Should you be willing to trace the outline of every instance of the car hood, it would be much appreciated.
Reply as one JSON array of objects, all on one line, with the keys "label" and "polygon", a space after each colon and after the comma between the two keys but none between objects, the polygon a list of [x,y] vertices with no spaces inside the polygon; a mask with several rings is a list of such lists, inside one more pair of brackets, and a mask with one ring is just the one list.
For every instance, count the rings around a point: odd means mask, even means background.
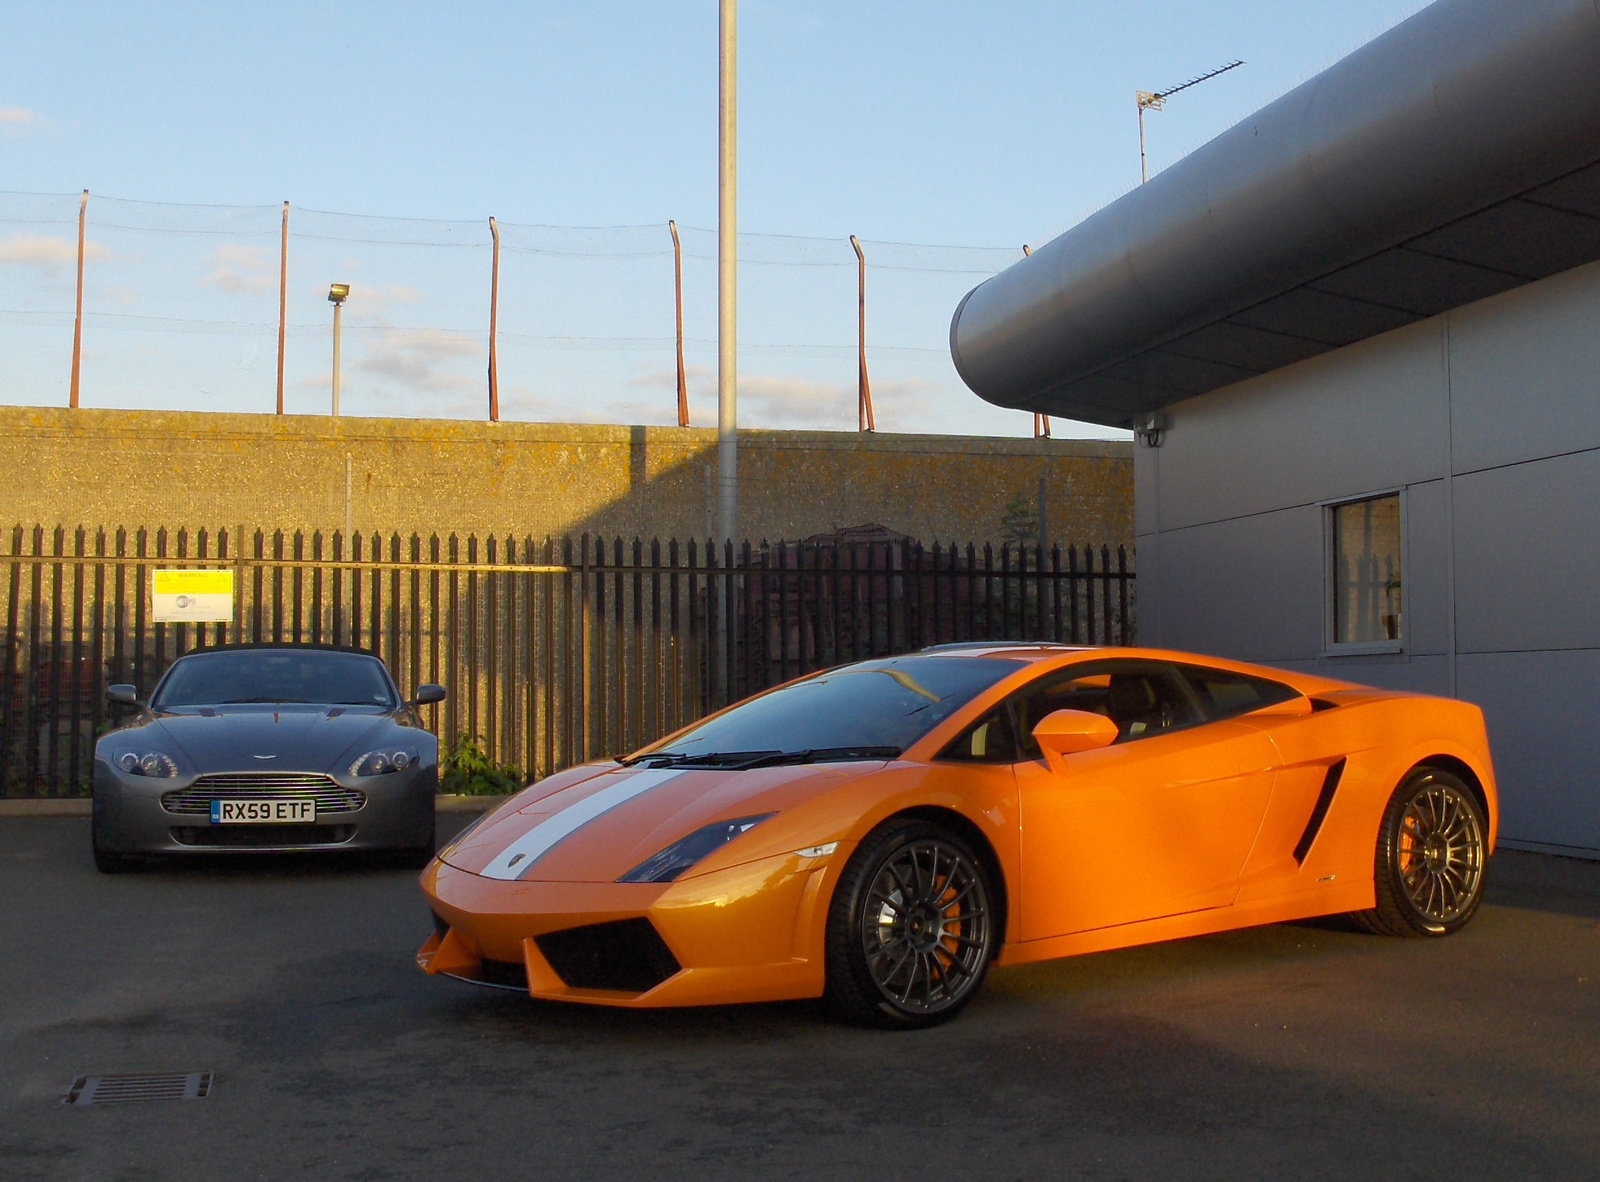
[{"label": "car hood", "polygon": [[[855,777],[883,769],[882,761],[789,766],[741,771],[591,765],[570,770],[534,786],[508,801],[442,854],[441,859],[456,869],[508,881],[613,882],[670,844],[708,824],[764,814],[780,814]],[[761,825],[706,860],[720,866],[744,860],[736,846],[745,845],[750,858],[765,856]]]},{"label": "car hood", "polygon": [[199,774],[226,771],[295,771],[306,772],[343,771],[334,765],[353,748],[394,724],[388,716],[330,708],[231,709],[222,706],[197,714],[161,715],[141,729],[141,737],[158,746],[166,738],[186,756]]}]

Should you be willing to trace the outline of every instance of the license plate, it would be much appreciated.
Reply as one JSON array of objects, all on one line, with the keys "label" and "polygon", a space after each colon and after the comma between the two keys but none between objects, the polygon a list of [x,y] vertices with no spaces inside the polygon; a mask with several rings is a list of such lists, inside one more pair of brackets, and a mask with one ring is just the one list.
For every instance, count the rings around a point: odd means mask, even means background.
[{"label": "license plate", "polygon": [[214,800],[210,801],[210,819],[212,824],[291,823],[314,823],[316,819],[316,805],[313,799],[296,798],[292,799]]}]

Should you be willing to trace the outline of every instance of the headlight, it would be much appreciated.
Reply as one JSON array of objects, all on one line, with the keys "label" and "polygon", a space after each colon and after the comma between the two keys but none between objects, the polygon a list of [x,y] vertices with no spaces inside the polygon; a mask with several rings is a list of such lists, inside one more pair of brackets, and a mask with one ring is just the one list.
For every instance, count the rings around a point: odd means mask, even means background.
[{"label": "headlight", "polygon": [[728,821],[723,821],[702,827],[657,853],[617,880],[622,883],[663,883],[672,881],[727,843],[775,814],[769,813]]},{"label": "headlight", "polygon": [[405,770],[417,762],[418,756],[416,750],[409,748],[370,751],[357,758],[350,766],[350,774],[357,776],[370,776],[381,775]]},{"label": "headlight", "polygon": [[177,777],[178,770],[174,760],[164,753],[156,751],[130,749],[119,752],[115,758],[115,766],[125,774],[139,776],[161,778]]}]

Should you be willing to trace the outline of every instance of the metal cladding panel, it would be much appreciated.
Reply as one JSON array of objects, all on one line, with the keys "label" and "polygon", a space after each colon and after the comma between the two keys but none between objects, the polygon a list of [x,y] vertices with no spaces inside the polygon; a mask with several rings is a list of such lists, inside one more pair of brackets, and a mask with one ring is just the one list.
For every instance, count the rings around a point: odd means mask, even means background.
[{"label": "metal cladding panel", "polygon": [[1245,519],[1232,519],[1164,533],[1160,539],[1164,577],[1141,591],[1141,611],[1148,596],[1159,597],[1160,643],[1167,644],[1180,639],[1185,650],[1216,654],[1241,660],[1273,662],[1320,649],[1322,632],[1321,563],[1321,518],[1316,506],[1300,506]]},{"label": "metal cladding panel", "polygon": [[[1528,272],[1499,270],[1534,215],[1512,210],[1474,251],[1472,226],[1458,233],[1448,257],[1412,248],[1363,270],[1356,264],[1539,187],[1559,202],[1558,179],[1600,160],[1600,14],[1591,0],[1440,0],[969,293],[951,323],[951,349],[956,368],[975,393],[996,404],[1126,424],[1133,413],[1226,383],[1233,369],[1185,367],[1178,384],[1123,397],[1107,415],[1104,387],[1085,380],[1135,361],[1182,336],[1244,312],[1241,322],[1336,346],[1360,338],[1349,333],[1444,310],[1533,278],[1540,268],[1600,250],[1589,227],[1566,223],[1579,242],[1544,250]],[[1349,267],[1324,290],[1325,318],[1301,312],[1268,324],[1246,311]],[[1265,349],[1246,369],[1264,373],[1281,359]],[[1581,203],[1594,195],[1580,182],[1568,202]]]},{"label": "metal cladding panel", "polygon": [[1462,653],[1458,659],[1458,695],[1483,707],[1502,801],[1501,837],[1505,840],[1538,842],[1593,854],[1600,846],[1600,794],[1594,791],[1594,741],[1591,727],[1574,723],[1600,716],[1600,650],[1591,649],[1483,654]]},{"label": "metal cladding panel", "polygon": [[1591,264],[1476,306],[1451,313],[1449,334],[1452,455],[1457,474],[1600,446],[1600,398],[1595,397],[1595,377],[1600,365],[1600,264]]},{"label": "metal cladding panel", "polygon": [[1455,610],[1458,652],[1600,648],[1600,614],[1594,610],[1594,589],[1600,586],[1600,509],[1594,493],[1600,486],[1600,451],[1587,450],[1454,477],[1455,560],[1457,575]]}]

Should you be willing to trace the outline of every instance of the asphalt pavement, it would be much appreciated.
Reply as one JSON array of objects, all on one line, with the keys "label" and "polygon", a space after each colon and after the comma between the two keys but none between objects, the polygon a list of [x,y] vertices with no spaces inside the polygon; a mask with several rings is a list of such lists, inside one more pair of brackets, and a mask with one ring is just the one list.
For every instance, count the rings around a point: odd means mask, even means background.
[{"label": "asphalt pavement", "polygon": [[[1486,905],[1464,933],[1440,942],[1378,938],[1328,924],[1281,925],[996,972],[955,1023],[920,1033],[869,1032],[833,1025],[808,1003],[655,1013],[568,1007],[421,975],[412,956],[430,927],[413,874],[350,863],[286,861],[164,866],[113,878],[94,872],[84,818],[0,818],[0,1177],[13,1180],[516,1178],[1071,1179],[1593,1179],[1600,1176],[1600,864],[1503,851],[1492,863]],[[102,1107],[64,1106],[62,1096],[81,1074],[214,1070],[208,1098]]]}]

